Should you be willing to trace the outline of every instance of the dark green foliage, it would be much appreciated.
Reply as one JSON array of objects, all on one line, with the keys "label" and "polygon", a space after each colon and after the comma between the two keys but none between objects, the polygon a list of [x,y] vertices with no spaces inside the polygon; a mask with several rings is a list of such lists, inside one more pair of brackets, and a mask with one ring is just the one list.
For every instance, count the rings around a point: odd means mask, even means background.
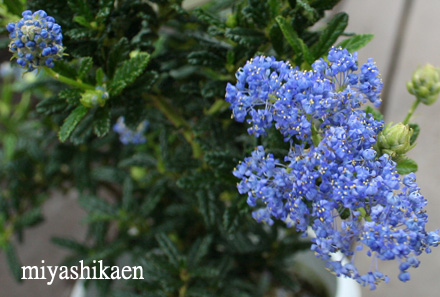
[{"label": "dark green foliage", "polygon": [[417,163],[413,160],[408,158],[408,159],[401,160],[397,162],[397,164],[396,168],[399,174],[404,175],[408,174],[412,172],[416,172],[418,169]]},{"label": "dark green foliage", "polygon": [[[0,235],[6,234],[5,229],[14,231],[0,240],[1,248],[5,251],[13,271],[17,274],[17,257],[11,244],[12,234],[20,235],[25,228],[41,221],[40,207],[47,197],[40,195],[54,189],[76,188],[80,195],[80,205],[87,211],[88,237],[84,243],[58,237],[52,241],[72,252],[65,262],[75,266],[80,259],[88,263],[102,258],[109,265],[129,256],[131,262],[144,267],[144,280],[128,281],[123,290],[114,291],[112,282],[95,282],[102,296],[202,296],[241,297],[268,296],[274,288],[281,287],[300,295],[304,282],[289,267],[292,256],[298,251],[309,248],[310,243],[299,240],[298,234],[277,224],[269,228],[254,221],[245,197],[238,194],[236,187],[237,180],[232,174],[233,167],[258,144],[247,134],[245,125],[232,121],[224,99],[226,83],[235,81],[235,71],[256,54],[291,60],[293,66],[309,68],[314,60],[323,56],[344,32],[348,19],[345,13],[338,14],[326,25],[316,30],[311,27],[339,1],[217,0],[190,11],[181,7],[181,1],[161,0],[154,1],[132,0],[32,0],[27,5],[30,10],[44,9],[62,25],[67,55],[63,61],[57,61],[54,71],[77,83],[71,85],[45,78],[26,88],[36,93],[25,120],[10,131],[14,135],[1,150],[8,157],[1,161],[2,193],[0,201]],[[143,120],[149,121],[145,145],[122,145],[112,127],[120,116],[124,116],[126,126],[135,130]],[[98,86],[109,95],[103,104],[86,107],[81,103],[84,83],[91,92]],[[352,36],[342,43],[355,51],[371,39],[370,35]],[[278,148],[275,154],[283,154],[286,143],[274,134],[263,141]],[[21,13],[20,1],[4,1],[12,14]]]},{"label": "dark green foliage", "polygon": [[78,124],[84,117],[87,113],[89,109],[81,105],[76,108],[73,111],[66,119],[60,129],[59,134],[60,141],[65,142],[71,134]]},{"label": "dark green foliage", "polygon": [[337,14],[329,21],[328,25],[321,33],[318,43],[314,46],[313,53],[315,58],[321,57],[327,53],[327,49],[331,47],[335,43],[339,37],[344,31],[348,23],[348,15],[342,12]]},{"label": "dark green foliage", "polygon": [[418,124],[414,123],[409,123],[409,127],[412,129],[413,133],[411,136],[410,141],[410,145],[412,145],[417,142],[416,141],[419,135],[420,131],[420,126]]}]

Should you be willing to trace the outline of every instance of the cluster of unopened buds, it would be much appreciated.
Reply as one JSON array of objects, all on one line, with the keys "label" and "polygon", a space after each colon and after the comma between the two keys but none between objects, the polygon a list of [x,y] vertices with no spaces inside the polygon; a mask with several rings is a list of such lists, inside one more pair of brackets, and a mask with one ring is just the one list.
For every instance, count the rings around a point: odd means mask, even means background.
[{"label": "cluster of unopened buds", "polygon": [[[267,153],[267,148],[259,146],[233,170],[234,175],[241,180],[238,184],[239,193],[248,195],[247,201],[250,206],[258,208],[252,215],[257,221],[272,224],[277,219],[305,234],[310,225],[316,235],[312,240],[312,249],[318,257],[326,261],[326,266],[337,275],[343,275],[353,278],[363,285],[369,285],[373,290],[379,281],[388,281],[388,277],[375,268],[365,273],[360,273],[352,260],[347,263],[330,258],[333,253],[340,252],[350,258],[356,251],[365,250],[374,262],[378,260],[398,260],[400,272],[399,279],[403,281],[409,280],[408,268],[418,266],[419,262],[416,257],[439,243],[438,231],[432,232],[425,231],[427,215],[424,209],[426,202],[417,186],[414,173],[401,177],[396,169],[396,164],[390,155],[396,147],[402,150],[402,146],[391,145],[397,140],[380,139],[388,145],[382,151],[378,147],[378,137],[396,137],[392,132],[380,134],[384,128],[383,122],[361,108],[366,101],[379,105],[382,82],[377,67],[371,58],[358,69],[356,53],[352,54],[341,48],[331,48],[327,60],[321,59],[312,64],[312,71],[302,71],[272,57],[259,56],[251,60],[236,73],[237,84],[228,84],[226,91],[226,100],[230,103],[234,118],[239,122],[247,121],[250,125],[248,132],[256,137],[264,137],[273,126],[281,133],[289,147],[284,154]],[[401,138],[409,141],[410,135]]]},{"label": "cluster of unopened buds", "polygon": [[9,50],[13,53],[13,57],[17,59],[17,63],[29,72],[44,66],[51,68],[54,66],[54,61],[62,59],[64,50],[62,42],[63,37],[62,33],[61,26],[56,23],[54,18],[47,15],[46,11],[40,10],[34,12],[27,10],[22,13],[23,18],[16,23],[9,23],[6,27],[9,33],[11,41],[9,45]]}]

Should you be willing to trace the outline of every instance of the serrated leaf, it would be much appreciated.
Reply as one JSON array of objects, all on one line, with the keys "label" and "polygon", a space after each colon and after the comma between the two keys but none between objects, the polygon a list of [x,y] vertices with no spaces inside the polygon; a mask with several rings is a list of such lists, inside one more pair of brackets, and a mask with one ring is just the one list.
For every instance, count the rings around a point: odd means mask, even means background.
[{"label": "serrated leaf", "polygon": [[100,0],[99,6],[99,10],[96,16],[96,22],[99,23],[104,23],[107,18],[110,14],[112,10],[112,7],[114,7],[114,1],[116,0]]},{"label": "serrated leaf", "polygon": [[72,11],[84,17],[89,21],[93,19],[91,12],[92,11],[87,3],[87,1],[83,0],[68,0],[67,2],[68,6],[72,9]]},{"label": "serrated leaf", "polygon": [[[72,39],[84,39],[91,38],[93,35],[93,31],[87,28],[73,28],[75,29],[68,30],[65,34],[71,38]],[[56,63],[55,65],[57,65]]]},{"label": "serrated leaf", "polygon": [[284,36],[293,49],[296,55],[301,54],[303,55],[304,59],[307,63],[311,65],[314,61],[313,57],[311,54],[309,49],[302,39],[298,37],[298,36],[294,29],[289,23],[286,19],[281,16],[277,16],[276,20]]},{"label": "serrated leaf", "polygon": [[253,29],[238,27],[234,27],[236,28],[227,28],[225,34],[225,36],[236,42],[241,45],[248,46],[258,46],[266,42],[265,34],[261,32]]},{"label": "serrated leaf", "polygon": [[207,227],[211,227],[215,225],[216,219],[216,208],[213,197],[211,193],[205,193],[201,191],[196,194],[198,199],[199,213],[201,214],[204,221],[207,226]]},{"label": "serrated leaf", "polygon": [[96,81],[98,86],[102,86],[104,81],[104,73],[102,68],[101,67],[96,70]]},{"label": "serrated leaf", "polygon": [[124,62],[121,66],[116,69],[115,74],[112,81],[110,85],[110,92],[113,97],[121,93],[124,88],[133,83],[138,76],[140,76],[145,69],[149,61],[150,55],[145,52],[139,52],[136,56]]},{"label": "serrated leaf", "polygon": [[122,61],[126,60],[129,56],[129,52],[130,48],[128,39],[126,37],[122,37],[117,43],[113,45],[109,53],[107,60],[107,69],[106,73],[109,78],[113,77],[115,72],[115,71]]},{"label": "serrated leaf", "polygon": [[226,233],[233,233],[236,228],[238,224],[238,215],[236,211],[230,207],[226,209],[223,215],[223,228],[225,229]]},{"label": "serrated leaf", "polygon": [[373,39],[374,35],[372,34],[359,34],[344,40],[337,45],[339,47],[345,48],[346,49],[350,52],[352,53],[362,48],[366,45]]},{"label": "serrated leaf", "polygon": [[15,223],[15,227],[16,229],[20,229],[24,227],[30,227],[35,225],[43,221],[43,216],[40,208],[36,207],[38,208],[34,208],[18,217],[18,218]]},{"label": "serrated leaf", "polygon": [[212,14],[201,8],[197,8],[193,10],[194,15],[196,15],[198,19],[210,25],[220,28],[224,29],[225,28],[225,24],[222,21]]},{"label": "serrated leaf", "polygon": [[311,6],[313,6],[316,10],[321,11],[332,9],[335,5],[341,1],[342,0],[318,0],[312,2]]},{"label": "serrated leaf", "polygon": [[88,114],[80,122],[72,133],[70,137],[70,141],[75,145],[78,145],[84,143],[93,133],[93,125],[94,117],[89,114]]},{"label": "serrated leaf", "polygon": [[141,211],[140,212],[143,216],[147,216],[155,209],[159,202],[160,202],[161,198],[159,195],[155,195],[157,196],[150,196],[146,197],[140,208]]},{"label": "serrated leaf", "polygon": [[4,250],[5,252],[8,265],[11,272],[17,282],[22,282],[21,268],[21,264],[16,251],[15,247],[12,243],[8,243],[5,248]]},{"label": "serrated leaf", "polygon": [[315,23],[316,20],[317,22],[318,16],[317,11],[312,7],[309,5],[308,1],[298,0],[296,1],[297,6],[301,7],[303,10],[303,14],[311,23]]},{"label": "serrated leaf", "polygon": [[101,214],[106,215],[117,216],[116,215],[118,211],[117,207],[111,205],[107,202],[97,197],[89,195],[85,195],[81,197],[80,196],[79,202],[82,207],[88,211],[95,214]]},{"label": "serrated leaf", "polygon": [[213,239],[211,235],[209,235],[203,238],[199,238],[192,246],[188,254],[188,266],[193,267],[197,267],[202,259],[207,255],[209,250],[209,246],[211,245]]},{"label": "serrated leaf", "polygon": [[71,113],[65,120],[59,131],[58,136],[61,142],[65,142],[68,139],[72,132],[78,124],[84,117],[88,112],[89,109],[86,107],[81,105],[77,107],[71,112]]},{"label": "serrated leaf", "polygon": [[118,168],[112,167],[101,166],[96,168],[91,172],[91,174],[92,178],[97,181],[103,181],[113,183],[119,183],[123,180],[124,176],[124,173],[117,169]]},{"label": "serrated leaf", "polygon": [[419,135],[420,131],[420,126],[418,124],[414,123],[410,123],[409,126],[413,131],[413,135],[412,133],[410,140],[410,145],[413,145],[416,141]]},{"label": "serrated leaf", "polygon": [[93,66],[93,59],[90,57],[85,57],[81,59],[80,66],[78,72],[78,77],[80,80],[84,79],[84,78]]},{"label": "serrated leaf", "polygon": [[348,22],[348,14],[342,12],[335,15],[328,23],[326,28],[322,32],[319,39],[317,44],[313,47],[313,56],[315,60],[321,57],[326,54],[333,44],[337,41],[338,37],[342,34],[347,26]]},{"label": "serrated leaf", "polygon": [[97,110],[94,116],[93,128],[94,132],[98,137],[102,137],[106,135],[109,132],[110,128],[110,110],[108,107],[104,107]]},{"label": "serrated leaf", "polygon": [[18,139],[16,135],[13,133],[10,133],[3,135],[2,140],[3,151],[3,155],[5,162],[10,161],[13,157],[15,153]]},{"label": "serrated leaf", "polygon": [[270,40],[273,47],[277,54],[281,56],[284,54],[284,43],[283,34],[278,24],[274,23],[270,29],[269,34]]},{"label": "serrated leaf", "polygon": [[54,237],[51,238],[52,243],[53,243],[59,246],[70,250],[79,253],[87,253],[88,249],[87,246],[83,245],[83,244],[76,241],[76,240],[64,238]]},{"label": "serrated leaf", "polygon": [[120,161],[118,165],[118,167],[139,166],[148,167],[152,167],[152,168],[156,167],[157,161],[156,159],[149,155],[144,153],[137,153],[126,159]]},{"label": "serrated leaf", "polygon": [[412,172],[416,172],[418,170],[418,166],[416,162],[414,160],[410,159],[405,159],[398,162],[396,168],[399,174],[404,175],[408,174]]},{"label": "serrated leaf", "polygon": [[134,196],[133,194],[134,186],[132,178],[130,176],[126,177],[123,183],[122,192],[122,207],[127,210],[131,210],[134,205]]},{"label": "serrated leaf", "polygon": [[167,257],[170,262],[174,267],[178,267],[179,265],[179,253],[174,243],[170,240],[168,236],[162,233],[163,234],[160,234],[156,235],[156,239],[161,249]]},{"label": "serrated leaf", "polygon": [[73,89],[65,89],[61,90],[58,94],[58,98],[59,97],[65,100],[68,104],[76,106],[77,105],[80,103],[81,94],[82,90],[80,89],[75,88]]},{"label": "serrated leaf", "polygon": [[197,51],[191,52],[188,56],[188,62],[189,64],[205,66],[213,68],[216,67],[221,67],[225,64],[225,59],[211,51],[205,50],[201,50],[203,51]]}]

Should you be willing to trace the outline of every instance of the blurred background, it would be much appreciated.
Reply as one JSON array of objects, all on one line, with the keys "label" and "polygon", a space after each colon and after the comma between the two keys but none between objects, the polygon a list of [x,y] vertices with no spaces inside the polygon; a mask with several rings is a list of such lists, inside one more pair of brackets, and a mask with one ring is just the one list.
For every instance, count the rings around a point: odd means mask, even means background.
[{"label": "blurred background", "polygon": [[[440,0],[395,0],[391,1],[371,0],[367,1],[357,0],[342,0],[335,11],[346,11],[350,16],[348,32],[363,33],[371,33],[376,36],[368,45],[359,52],[359,62],[364,63],[370,56],[376,61],[384,82],[382,111],[387,121],[401,122],[415,99],[406,91],[406,82],[410,80],[414,69],[427,63],[440,67],[440,19],[438,15],[440,8]],[[44,206],[45,221],[36,227],[26,230],[24,237],[24,244],[18,246],[18,252],[23,265],[41,265],[41,260],[45,260],[45,265],[58,265],[68,252],[51,244],[50,238],[54,236],[80,239],[85,236],[85,224],[81,223],[85,215],[76,201],[75,193],[52,193],[52,197]],[[430,218],[427,229],[432,230],[440,227],[440,199],[437,187],[440,183],[440,101],[431,106],[420,105],[412,120],[420,125],[421,131],[416,147],[410,152],[409,157],[415,159],[419,165],[417,180],[428,203],[427,212]],[[362,288],[362,296],[438,297],[440,290],[440,249],[436,248],[429,256],[425,254],[420,257],[421,263],[419,268],[411,270],[411,281],[402,284],[397,278],[399,266],[395,263],[380,263],[380,270],[390,276],[390,283],[380,285],[374,292],[366,288]],[[52,286],[47,286],[44,281],[31,280],[19,285],[14,281],[7,267],[4,253],[0,253],[0,297],[38,297],[55,296],[60,297],[69,296],[73,282],[57,280]],[[370,258],[356,257],[357,264],[364,269],[368,270],[371,264]],[[9,60],[10,56],[7,51],[0,51],[0,63]],[[1,88],[8,87],[8,81],[3,76]],[[187,5],[198,1],[185,1]],[[1,72],[6,69],[7,65],[3,64]]]}]

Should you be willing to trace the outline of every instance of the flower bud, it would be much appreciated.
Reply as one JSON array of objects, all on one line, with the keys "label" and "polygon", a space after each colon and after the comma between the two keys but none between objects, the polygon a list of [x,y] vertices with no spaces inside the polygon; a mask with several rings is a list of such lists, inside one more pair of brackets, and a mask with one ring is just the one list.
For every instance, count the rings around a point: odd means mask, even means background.
[{"label": "flower bud", "polygon": [[409,126],[402,123],[400,123],[393,125],[393,123],[388,123],[384,129],[378,136],[377,146],[382,152],[387,154],[394,158],[398,158],[398,157],[403,155],[413,148],[415,144],[411,145],[410,141],[413,131]]},{"label": "flower bud", "polygon": [[8,30],[11,41],[9,45],[9,51],[13,54],[13,58],[16,58],[19,65],[29,71],[43,67],[54,68],[54,61],[62,59],[64,48],[62,42],[63,37],[60,26],[54,23],[54,19],[41,10],[34,12],[27,10],[22,13],[23,18],[16,23],[10,23],[5,27]]},{"label": "flower bud", "polygon": [[440,74],[438,69],[431,65],[428,64],[423,67],[419,67],[414,73],[411,81],[407,83],[407,88],[410,93],[416,96],[416,98],[426,105],[430,105],[434,103],[437,99],[440,93]]},{"label": "flower bud", "polygon": [[86,90],[82,95],[80,101],[84,106],[90,108],[98,106],[104,107],[105,103],[109,97],[108,92],[102,87],[96,87],[95,90]]}]

